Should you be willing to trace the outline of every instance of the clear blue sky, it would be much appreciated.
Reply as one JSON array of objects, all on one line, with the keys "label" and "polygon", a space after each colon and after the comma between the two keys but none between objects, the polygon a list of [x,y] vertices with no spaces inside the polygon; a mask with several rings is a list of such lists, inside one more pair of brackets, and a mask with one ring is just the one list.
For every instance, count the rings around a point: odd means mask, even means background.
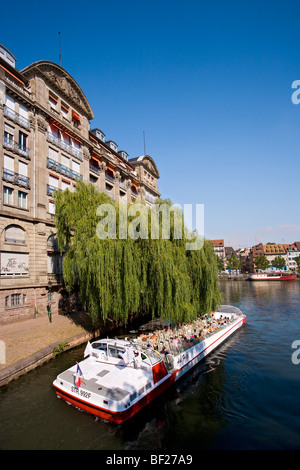
[{"label": "clear blue sky", "polygon": [[179,204],[205,204],[205,236],[211,239],[224,237],[226,245],[239,246],[271,241],[288,243],[300,240],[299,181],[300,137],[300,106],[292,103],[292,81],[300,79],[300,4],[299,0],[187,1],[105,1],[44,3],[33,1],[26,3],[16,0],[12,6],[7,1],[2,5],[0,40],[17,58],[17,68],[21,69],[37,60],[48,60],[59,63],[58,32],[61,32],[62,65],[78,83],[88,98],[95,116],[90,126],[99,128],[133,158],[144,153],[143,131],[146,136],[146,152],[154,158],[160,171],[159,189],[162,195]]}]

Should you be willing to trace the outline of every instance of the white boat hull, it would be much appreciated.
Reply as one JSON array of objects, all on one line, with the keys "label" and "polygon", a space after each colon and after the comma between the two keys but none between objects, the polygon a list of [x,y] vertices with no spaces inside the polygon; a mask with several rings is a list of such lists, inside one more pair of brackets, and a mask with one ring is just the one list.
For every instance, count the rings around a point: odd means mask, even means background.
[{"label": "white boat hull", "polygon": [[[91,349],[87,358],[79,363],[79,367],[82,374],[80,385],[76,384],[76,372],[78,365],[72,367],[59,375],[53,383],[58,396],[73,405],[87,412],[106,420],[120,424],[131,418],[189,371],[203,359],[220,345],[245,323],[245,315],[239,314],[231,318],[229,325],[206,337],[187,349],[176,354],[168,354],[164,360],[160,354],[150,348],[142,348],[137,343],[121,340],[100,340],[90,345]],[[120,357],[109,355],[109,348],[119,352],[124,350],[138,352],[139,364],[134,360],[126,364]],[[107,355],[102,355],[104,344],[107,348]]]}]

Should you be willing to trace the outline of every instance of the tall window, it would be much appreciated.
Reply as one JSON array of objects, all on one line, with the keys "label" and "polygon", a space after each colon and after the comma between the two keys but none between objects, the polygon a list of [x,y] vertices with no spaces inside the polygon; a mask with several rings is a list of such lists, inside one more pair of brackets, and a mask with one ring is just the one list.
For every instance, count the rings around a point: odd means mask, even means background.
[{"label": "tall window", "polygon": [[4,133],[4,142],[7,144],[13,144],[14,138],[14,127],[10,126],[7,124],[5,124]]},{"label": "tall window", "polygon": [[13,203],[13,190],[11,188],[4,186],[3,187],[3,203],[6,204],[12,205]]},{"label": "tall window", "polygon": [[66,167],[69,168],[70,168],[70,158],[62,154],[61,155],[61,164]]},{"label": "tall window", "polygon": [[15,100],[11,97],[8,95],[6,95],[5,105],[11,110],[14,111],[15,109]]},{"label": "tall window", "polygon": [[26,193],[22,191],[18,191],[18,207],[23,209],[27,209],[27,193]]},{"label": "tall window", "polygon": [[27,135],[20,131],[19,134],[19,148],[24,151],[26,151],[27,145]]},{"label": "tall window", "polygon": [[61,107],[61,112],[63,116],[63,117],[68,118],[68,114],[69,110],[67,105],[64,105],[62,102]]},{"label": "tall window", "polygon": [[8,180],[14,181],[14,158],[7,155],[4,155],[4,163],[3,176]]},{"label": "tall window", "polygon": [[50,200],[49,201],[49,213],[51,214],[55,214],[55,205],[54,201]]},{"label": "tall window", "polygon": [[54,150],[53,148],[49,147],[49,158],[55,161],[56,162],[58,162],[58,155],[59,155],[58,151]]},{"label": "tall window", "polygon": [[74,176],[80,176],[80,164],[77,162],[73,160],[72,161],[72,167],[73,173],[74,171],[76,175]]},{"label": "tall window", "polygon": [[52,93],[49,92],[49,103],[51,107],[51,108],[56,109],[57,102],[58,100],[56,96]]}]

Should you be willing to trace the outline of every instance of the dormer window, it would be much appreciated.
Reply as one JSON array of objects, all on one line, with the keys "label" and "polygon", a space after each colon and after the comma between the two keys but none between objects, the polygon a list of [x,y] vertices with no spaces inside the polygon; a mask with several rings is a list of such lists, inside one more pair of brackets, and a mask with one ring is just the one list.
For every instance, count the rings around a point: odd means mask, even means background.
[{"label": "dormer window", "polygon": [[108,141],[107,143],[110,148],[114,151],[117,152],[118,148],[117,144],[113,141]]},{"label": "dormer window", "polygon": [[125,160],[128,161],[128,157],[129,157],[128,153],[122,150],[118,152],[121,157]]},{"label": "dormer window", "polygon": [[103,142],[105,142],[105,135],[100,129],[96,128],[94,129],[92,129],[91,132],[93,134],[99,139]]}]

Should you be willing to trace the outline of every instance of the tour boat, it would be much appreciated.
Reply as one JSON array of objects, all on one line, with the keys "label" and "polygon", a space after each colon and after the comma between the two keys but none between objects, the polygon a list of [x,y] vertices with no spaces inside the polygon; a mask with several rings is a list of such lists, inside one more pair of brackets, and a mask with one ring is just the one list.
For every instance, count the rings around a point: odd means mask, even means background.
[{"label": "tour boat", "polygon": [[291,281],[296,279],[297,278],[297,274],[286,273],[282,272],[273,272],[275,273],[267,272],[258,272],[256,273],[250,273],[248,276],[249,280],[254,281],[262,281],[266,280],[279,281]]},{"label": "tour boat", "polygon": [[67,370],[59,374],[53,383],[57,396],[76,407],[102,419],[119,424],[123,423],[135,415],[190,370],[206,356],[213,351],[245,323],[246,317],[238,308],[230,306],[222,306],[219,310],[187,324],[166,327],[162,330],[147,335],[143,334],[134,338],[114,339],[100,339],[92,342],[88,342],[84,352],[84,359]]}]

